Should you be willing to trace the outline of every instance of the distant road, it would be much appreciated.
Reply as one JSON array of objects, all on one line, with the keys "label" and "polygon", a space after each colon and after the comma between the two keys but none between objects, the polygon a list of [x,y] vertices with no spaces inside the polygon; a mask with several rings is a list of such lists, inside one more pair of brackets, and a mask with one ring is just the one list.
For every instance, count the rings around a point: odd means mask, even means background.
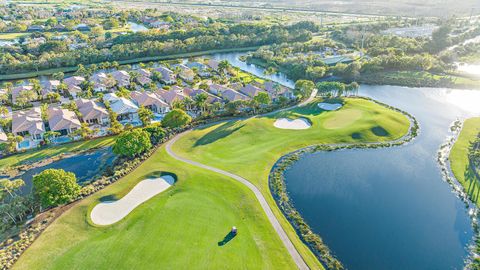
[{"label": "distant road", "polygon": [[[318,13],[331,15],[346,16],[359,17],[363,17],[384,18],[388,16],[398,16],[396,15],[379,14],[367,13],[357,13],[339,12],[323,10],[319,10],[310,8],[302,8],[280,7],[268,7],[236,5],[228,4],[230,5],[224,4],[212,3],[208,4],[204,3],[188,2],[181,2],[159,1],[146,1],[118,0],[113,0],[110,2],[128,2],[136,4],[140,3],[157,4],[167,5],[190,6],[210,7],[233,8],[249,9],[262,10],[285,11],[303,12],[312,13]],[[402,16],[400,17],[405,18],[412,18],[414,17]]]}]

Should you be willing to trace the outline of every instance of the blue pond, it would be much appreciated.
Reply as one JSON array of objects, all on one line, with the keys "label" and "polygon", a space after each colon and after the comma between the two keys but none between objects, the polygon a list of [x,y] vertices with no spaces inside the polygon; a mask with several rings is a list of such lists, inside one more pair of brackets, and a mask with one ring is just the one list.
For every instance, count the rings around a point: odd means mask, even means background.
[{"label": "blue pond", "polygon": [[22,189],[22,194],[27,194],[31,192],[32,188],[32,182],[33,176],[47,169],[62,169],[66,171],[72,172],[77,176],[77,181],[81,184],[90,181],[95,176],[105,170],[107,166],[112,164],[115,158],[115,156],[110,148],[102,148],[94,151],[82,153],[77,155],[56,161],[44,166],[31,169],[16,177],[13,179],[17,179],[19,178],[24,180],[26,185]]}]

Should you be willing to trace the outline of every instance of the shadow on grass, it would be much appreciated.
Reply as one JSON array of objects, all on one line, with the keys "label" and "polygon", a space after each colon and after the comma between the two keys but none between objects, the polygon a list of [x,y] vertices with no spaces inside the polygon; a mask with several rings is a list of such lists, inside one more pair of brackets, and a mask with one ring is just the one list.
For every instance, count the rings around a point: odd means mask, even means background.
[{"label": "shadow on grass", "polygon": [[112,194],[111,195],[107,195],[100,198],[99,201],[102,202],[108,202],[117,201],[118,199],[116,195]]},{"label": "shadow on grass", "polygon": [[218,246],[223,246],[225,245],[233,239],[235,238],[236,234],[231,231],[224,237],[224,239],[222,241],[218,242]]},{"label": "shadow on grass", "polygon": [[240,129],[245,125],[243,124],[238,126],[234,126],[236,125],[238,121],[230,121],[224,123],[220,126],[209,132],[203,136],[198,140],[195,142],[194,147],[200,146],[201,145],[205,145],[209,144],[226,137],[232,134]]}]

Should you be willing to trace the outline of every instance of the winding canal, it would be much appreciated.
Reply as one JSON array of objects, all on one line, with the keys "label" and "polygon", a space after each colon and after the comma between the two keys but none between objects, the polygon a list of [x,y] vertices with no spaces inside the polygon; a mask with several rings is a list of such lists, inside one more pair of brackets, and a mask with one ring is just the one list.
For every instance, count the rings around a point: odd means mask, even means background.
[{"label": "winding canal", "polygon": [[[360,95],[367,96],[409,112],[417,118],[421,127],[420,135],[412,142],[404,146],[384,149],[346,150],[306,154],[285,172],[287,189],[297,209],[314,231],[320,235],[333,252],[348,269],[462,269],[469,254],[468,245],[472,243],[473,231],[470,218],[464,204],[452,190],[451,186],[443,180],[436,158],[440,146],[450,135],[449,127],[455,120],[480,115],[480,91],[454,90],[431,88],[412,88],[392,86],[362,86],[359,91]],[[263,69],[238,61],[239,54],[220,54],[212,56],[220,60],[227,59],[234,65],[244,70],[289,86],[294,84],[282,75],[263,75]]]}]

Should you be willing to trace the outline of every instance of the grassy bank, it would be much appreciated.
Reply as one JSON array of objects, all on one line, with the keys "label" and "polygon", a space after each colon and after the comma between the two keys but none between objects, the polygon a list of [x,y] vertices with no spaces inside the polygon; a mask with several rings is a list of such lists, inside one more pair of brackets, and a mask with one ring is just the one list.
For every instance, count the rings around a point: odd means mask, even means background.
[{"label": "grassy bank", "polygon": [[[247,188],[229,178],[182,163],[173,159],[161,148],[149,159],[129,175],[101,191],[79,202],[54,222],[21,257],[13,269],[294,269],[295,265],[261,209],[254,196]],[[177,183],[168,190],[156,196],[137,208],[123,220],[111,226],[99,227],[90,225],[87,217],[91,209],[105,196],[123,196],[137,183],[149,175],[160,171],[175,173],[178,179]],[[237,226],[239,234],[223,246],[217,243],[223,241],[232,226]]]},{"label": "grassy bank", "polygon": [[432,73],[420,71],[391,71],[387,72],[378,72],[370,74],[363,74],[359,80],[359,82],[369,84],[380,84],[395,85],[413,87],[444,87],[455,88],[474,89],[480,87],[480,81],[467,76],[460,76],[455,74],[445,75],[432,74]]},{"label": "grassy bank", "polygon": [[68,143],[60,145],[52,146],[39,149],[34,149],[21,153],[16,154],[0,159],[0,169],[6,168],[10,166],[15,166],[21,163],[36,161],[54,156],[65,153],[88,150],[90,149],[108,146],[113,144],[115,137],[103,137],[90,140]]},{"label": "grassy bank", "polygon": [[[258,49],[260,47],[255,47],[236,48],[226,49],[220,49],[203,51],[187,53],[156,56],[137,58],[125,60],[120,60],[116,62],[122,65],[129,64],[133,64],[143,62],[158,61],[192,57],[222,53],[239,52],[250,51]],[[0,75],[0,81],[5,80],[12,80],[23,79],[46,75],[50,75],[54,73],[60,72],[67,73],[75,72],[77,70],[77,66],[72,67],[66,67],[50,69],[36,71],[24,73],[19,73],[4,75]]]},{"label": "grassy bank", "polygon": [[473,173],[468,166],[469,162],[468,157],[468,148],[471,142],[480,132],[480,117],[468,119],[465,121],[461,132],[450,153],[449,159],[452,171],[455,177],[464,188],[469,196],[469,198],[479,206],[480,204],[478,199],[480,195],[480,186],[478,180],[475,179]]},{"label": "grassy bank", "polygon": [[[328,112],[319,110],[315,102],[304,107],[267,116],[245,120],[230,121],[194,130],[183,137],[172,147],[175,152],[187,158],[237,174],[249,180],[259,188],[266,198],[274,212],[294,244],[311,268],[320,268],[318,262],[308,248],[301,242],[296,233],[277,207],[268,187],[268,176],[273,165],[282,156],[290,152],[311,145],[320,144],[352,143],[386,141],[400,138],[408,132],[409,120],[404,115],[386,108],[373,102],[361,99],[344,99],[345,103],[341,110]],[[273,126],[275,120],[282,117],[293,118],[305,117],[313,124],[311,128],[304,130],[290,130],[278,129]]]}]

